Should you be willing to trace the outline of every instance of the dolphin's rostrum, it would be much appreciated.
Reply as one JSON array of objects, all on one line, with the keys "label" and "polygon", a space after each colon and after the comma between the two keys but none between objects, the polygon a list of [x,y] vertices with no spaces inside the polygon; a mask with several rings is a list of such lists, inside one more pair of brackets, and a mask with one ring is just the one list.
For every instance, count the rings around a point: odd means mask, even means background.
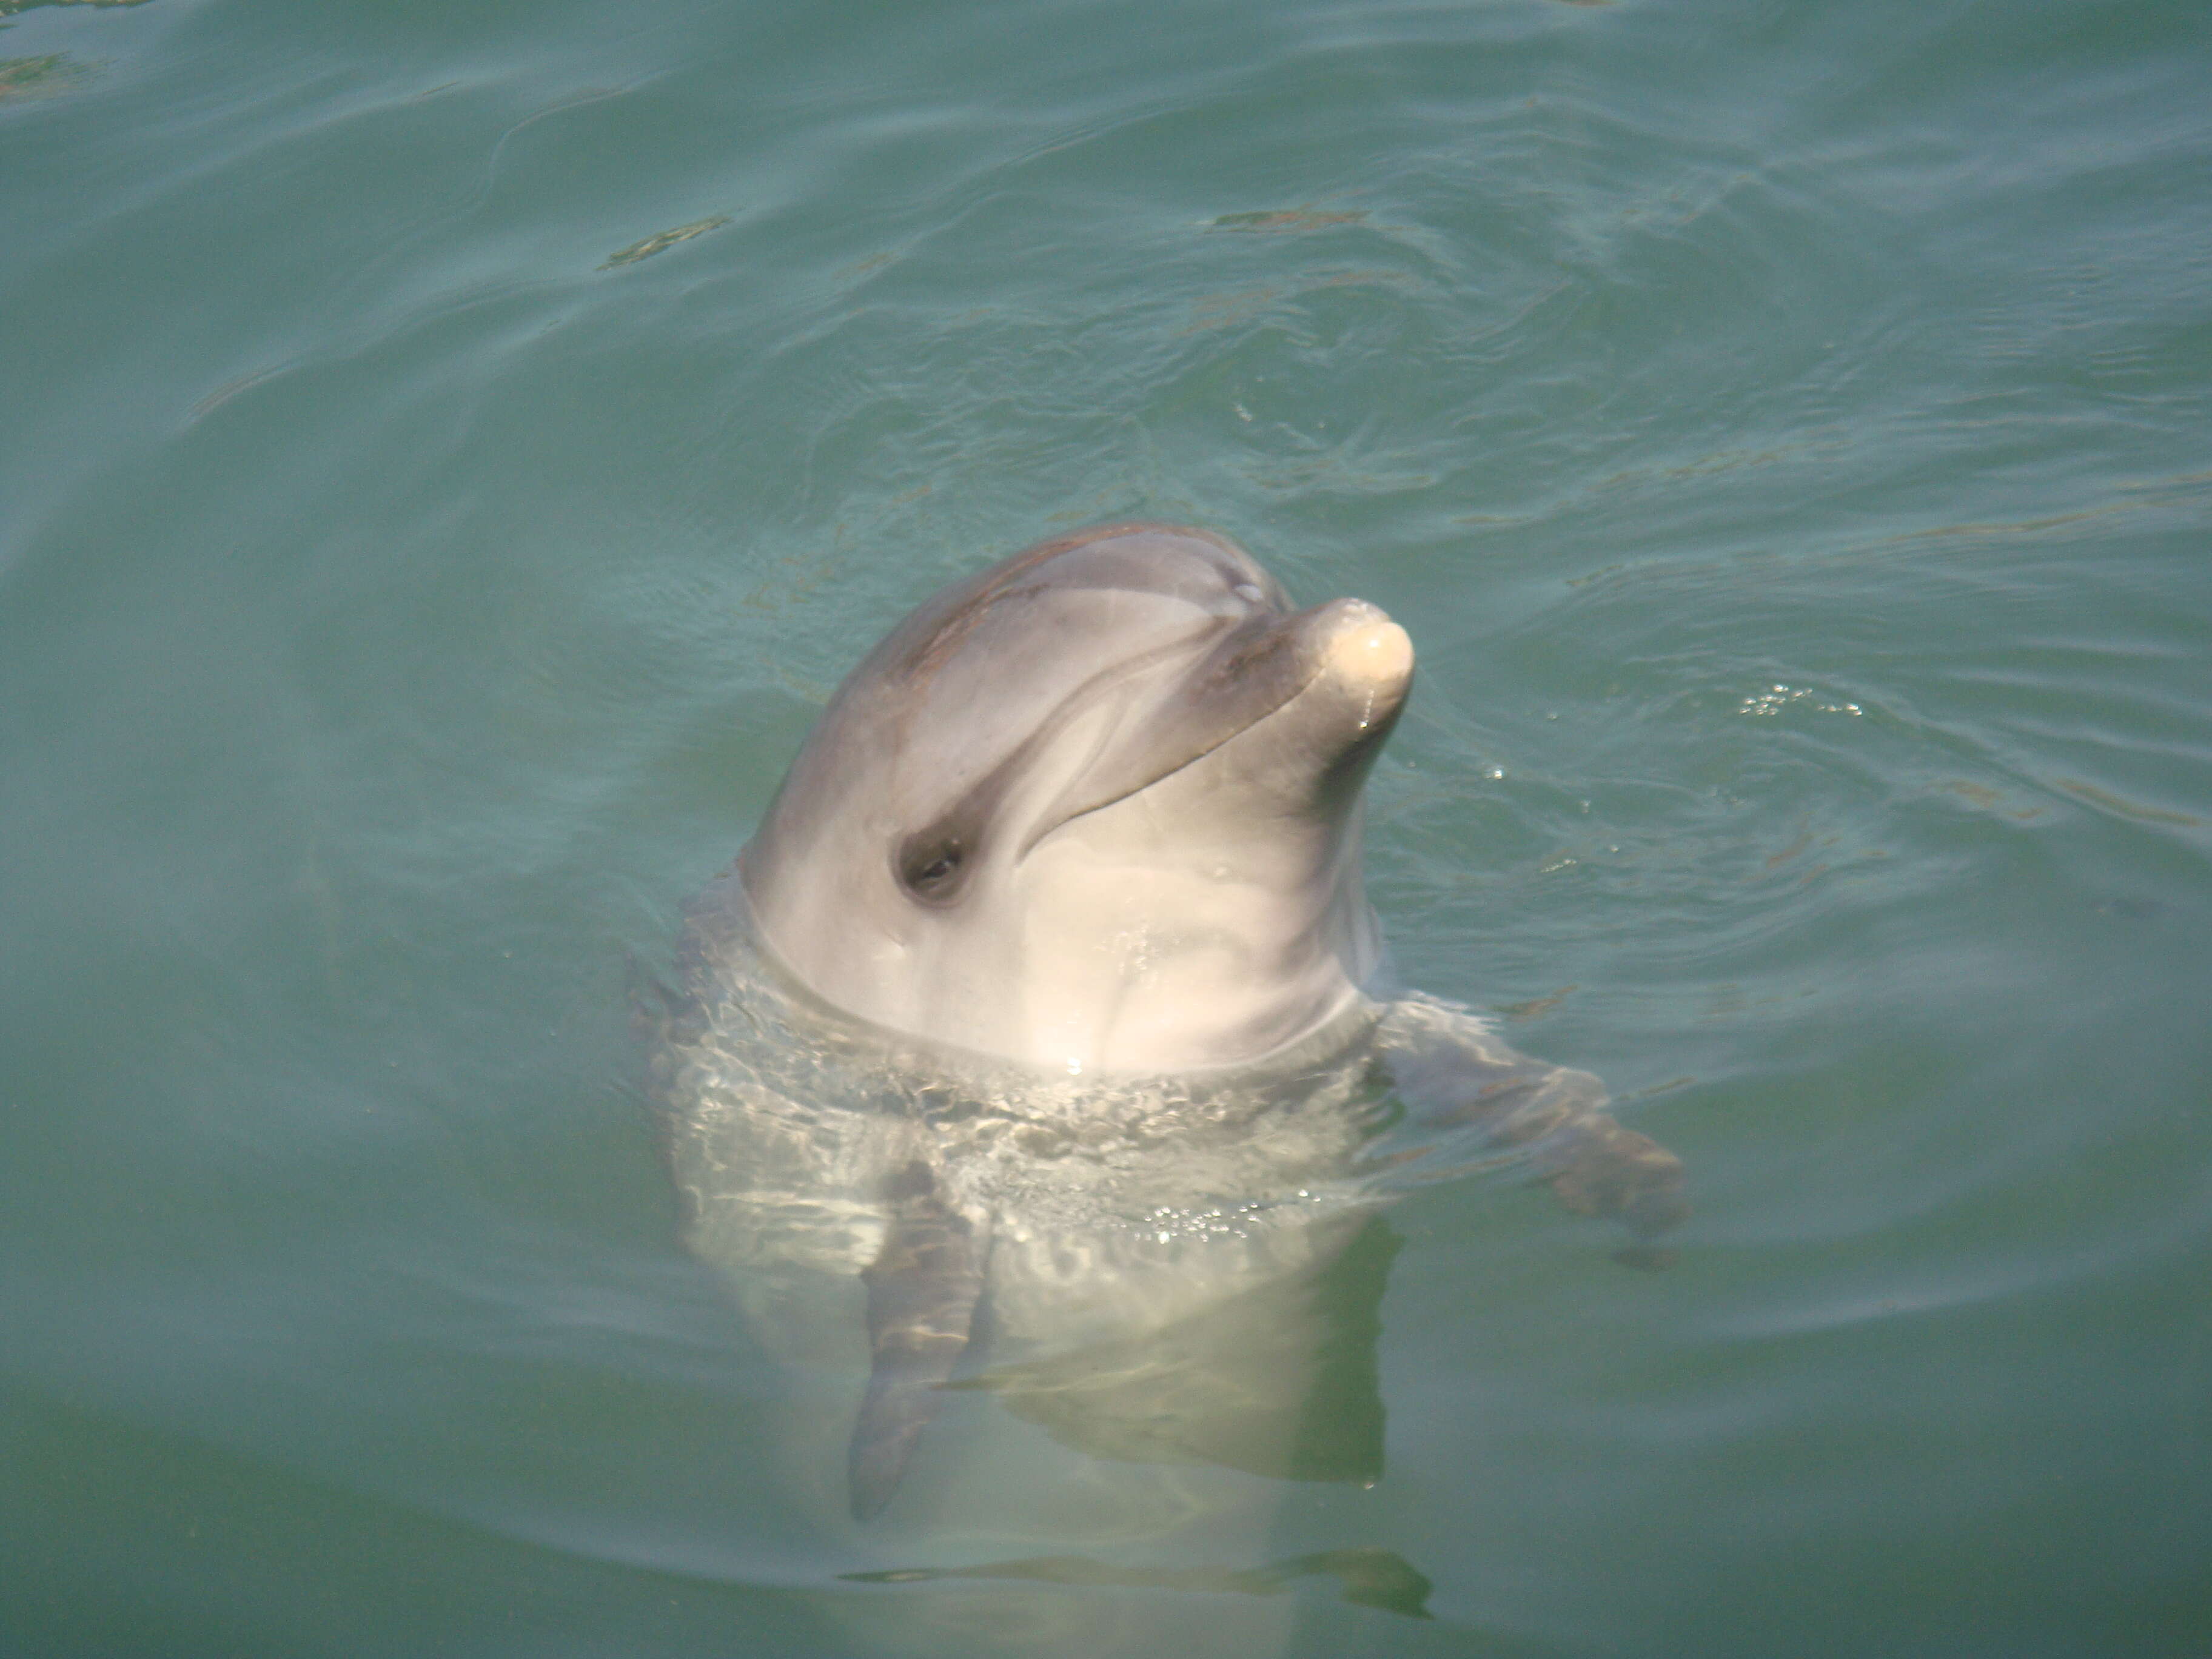
[{"label": "dolphin's rostrum", "polygon": [[[1382,952],[1359,875],[1360,788],[1409,691],[1413,653],[1402,628],[1354,599],[1294,611],[1273,578],[1224,537],[1187,527],[1132,523],[1052,539],[939,593],[890,632],[836,691],[736,867],[696,908],[687,943],[688,983],[660,1052],[673,1158],[698,1250],[754,1297],[793,1262],[861,1279],[872,1370],[848,1452],[849,1507],[863,1519],[884,1506],[949,1387],[984,1387],[1064,1444],[1121,1462],[1194,1462],[1307,1478],[1373,1479],[1381,1419],[1357,1449],[1313,1450],[1294,1395],[1343,1344],[1328,1276],[1395,1186],[1486,1158],[1519,1157],[1576,1209],[1616,1215],[1646,1238],[1680,1217],[1679,1163],[1607,1115],[1596,1079],[1518,1056],[1462,1010],[1378,988]],[[990,1367],[981,1370],[978,1310],[989,1311]]]}]

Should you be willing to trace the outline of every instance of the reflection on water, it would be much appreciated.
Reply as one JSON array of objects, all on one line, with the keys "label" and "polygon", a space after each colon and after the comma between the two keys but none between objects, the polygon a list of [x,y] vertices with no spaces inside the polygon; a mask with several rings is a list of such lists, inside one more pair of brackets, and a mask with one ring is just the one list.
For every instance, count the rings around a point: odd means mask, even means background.
[{"label": "reflection on water", "polygon": [[1431,1583],[1392,1551],[1371,1548],[1349,1548],[1308,1553],[1253,1569],[1115,1567],[1082,1557],[1051,1557],[949,1569],[897,1569],[840,1575],[847,1582],[891,1584],[956,1579],[1024,1580],[1077,1586],[1155,1589],[1259,1595],[1279,1595],[1298,1577],[1326,1574],[1338,1578],[1345,1601],[1422,1619],[1431,1617],[1425,1605]]},{"label": "reflection on water", "polygon": [[1280,1479],[1369,1483],[1382,1474],[1383,1422],[1376,1352],[1384,1282],[1400,1241],[1378,1218],[1370,1217],[1333,1257],[1320,1253],[1306,1269],[1267,1279],[1182,1318],[1054,1356],[992,1368],[949,1387],[988,1389],[1006,1409],[1089,1455],[1125,1462],[1205,1463]]},{"label": "reflection on water", "polygon": [[611,253],[600,265],[601,270],[615,268],[647,258],[667,249],[705,234],[729,222],[728,215],[717,215],[655,234]]},{"label": "reflection on water", "polygon": [[149,0],[0,0],[0,17],[16,15],[36,7],[47,6],[77,5],[97,8],[129,7],[147,3]]},{"label": "reflection on water", "polygon": [[88,71],[64,54],[55,53],[37,57],[0,59],[0,101],[48,96],[71,90],[82,84]]},{"label": "reflection on water", "polygon": [[[1668,1153],[1612,1122],[1589,1077],[1514,1055],[1468,1018],[1422,998],[1367,1006],[1267,1064],[1200,1078],[1106,1080],[1044,1075],[902,1039],[822,1007],[759,952],[738,882],[726,877],[694,910],[688,986],[650,998],[669,1152],[696,1253],[726,1275],[730,1294],[785,1372],[775,1435],[793,1511],[836,1551],[896,1564],[845,1572],[848,1583],[965,1585],[941,1639],[987,1647],[1041,1618],[1079,1647],[1108,1651],[1093,1601],[1047,1605],[1054,1587],[1275,1594],[1302,1576],[1334,1575],[1350,1602],[1419,1614],[1428,1581],[1401,1557],[1363,1539],[1271,1563],[1267,1540],[1287,1482],[1371,1486],[1383,1473],[1384,1411],[1377,1380],[1381,1305],[1399,1240],[1376,1212],[1402,1192],[1479,1169],[1515,1169],[1546,1180],[1569,1209],[1662,1227],[1679,1217],[1679,1167]],[[1148,1622],[1119,1607],[1113,1651],[1146,1647]],[[1273,1651],[1281,1632],[1266,1620],[1220,1652]]]}]

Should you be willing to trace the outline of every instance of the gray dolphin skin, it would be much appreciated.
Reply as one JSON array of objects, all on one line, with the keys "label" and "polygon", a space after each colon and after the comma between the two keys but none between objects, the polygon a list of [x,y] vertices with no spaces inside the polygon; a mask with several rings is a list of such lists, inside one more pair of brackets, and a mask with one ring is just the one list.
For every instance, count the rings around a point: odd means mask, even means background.
[{"label": "gray dolphin skin", "polygon": [[[1575,1211],[1616,1218],[1645,1242],[1684,1215],[1679,1161],[1609,1116],[1597,1079],[1516,1054],[1462,1008],[1379,987],[1382,951],[1360,876],[1361,786],[1407,699],[1413,651],[1401,627],[1357,599],[1295,610],[1272,576],[1227,538],[1198,528],[1123,523],[1053,538],[941,592],[891,630],[836,692],[738,863],[694,908],[655,1061],[693,1250],[723,1273],[756,1328],[830,1394],[855,1378],[842,1486],[853,1518],[884,1510],[947,1402],[984,1394],[1046,1438],[1005,1456],[1227,1470],[1246,1478],[1372,1481],[1382,1471],[1374,1312],[1394,1244],[1376,1212],[1413,1183],[1502,1164],[1547,1182]],[[939,1512],[1013,1540],[1042,1535],[1017,1481],[941,1479]],[[1122,1583],[1135,1569],[1024,1560],[967,1577]],[[1401,1564],[1361,1583],[1425,1583]]]},{"label": "gray dolphin skin", "polygon": [[810,989],[836,1007],[890,1029],[1066,1073],[1162,1073],[1251,1062],[1307,1035],[1352,1005],[1378,956],[1358,863],[1358,786],[1402,705],[1413,665],[1406,634],[1373,606],[1345,599],[1292,614],[1273,579],[1227,540],[1200,531],[1129,526],[1050,541],[938,596],[893,631],[843,684],[739,865],[766,945]]}]

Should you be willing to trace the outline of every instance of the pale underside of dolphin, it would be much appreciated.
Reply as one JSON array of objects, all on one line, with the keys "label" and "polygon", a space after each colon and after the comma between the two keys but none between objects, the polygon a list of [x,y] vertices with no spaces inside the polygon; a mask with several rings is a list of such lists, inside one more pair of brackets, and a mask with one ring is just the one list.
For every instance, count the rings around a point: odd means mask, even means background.
[{"label": "pale underside of dolphin", "polygon": [[[1421,997],[1379,998],[1380,941],[1359,876],[1360,788],[1410,690],[1413,653],[1404,630],[1374,606],[1346,599],[1299,611],[1249,554],[1206,531],[1149,524],[1103,526],[1048,541],[940,592],[895,628],[838,689],[734,871],[694,913],[689,986],[663,1054],[678,1170],[707,1255],[756,1250],[762,1214],[814,1216],[860,1264],[872,1371],[848,1455],[850,1508],[862,1519],[884,1507],[958,1370],[1070,1445],[1121,1461],[1193,1461],[1310,1478],[1371,1480],[1379,1468],[1380,1415],[1333,1449],[1303,1445],[1298,1389],[1350,1351],[1333,1279],[1389,1186],[1376,1177],[1406,1121],[1519,1149],[1572,1208],[1616,1216],[1646,1239],[1682,1215],[1680,1163],[1606,1114],[1596,1079],[1515,1054],[1473,1017]],[[981,1369],[978,1310],[988,1309],[992,1365]],[[787,1056],[763,1069],[745,1052],[767,1042]]]}]

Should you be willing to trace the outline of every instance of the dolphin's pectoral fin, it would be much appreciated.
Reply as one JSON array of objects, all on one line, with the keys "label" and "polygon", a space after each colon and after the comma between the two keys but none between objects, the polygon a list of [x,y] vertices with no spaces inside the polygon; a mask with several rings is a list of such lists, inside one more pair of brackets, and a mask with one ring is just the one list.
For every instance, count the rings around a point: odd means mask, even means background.
[{"label": "dolphin's pectoral fin", "polygon": [[1418,1001],[1400,1006],[1407,1017],[1393,1020],[1382,1049],[1392,1086],[1408,1108],[1431,1123],[1464,1122],[1480,1127],[1499,1146],[1528,1148],[1537,1177],[1547,1182],[1562,1204],[1579,1214],[1619,1219],[1639,1242],[1618,1257],[1632,1266],[1664,1266],[1668,1258],[1649,1242],[1688,1217],[1683,1165],[1675,1155],[1644,1134],[1623,1127],[1605,1109],[1609,1098],[1601,1081],[1590,1073],[1536,1061],[1501,1044],[1478,1019],[1443,1005]]},{"label": "dolphin's pectoral fin", "polygon": [[[1679,1158],[1646,1135],[1621,1127],[1607,1115],[1599,1112],[1573,1126],[1553,1171],[1544,1176],[1565,1206],[1583,1215],[1617,1218],[1644,1244],[1686,1218],[1691,1211],[1684,1194],[1684,1168]],[[1632,1265],[1663,1266],[1665,1261],[1645,1251],[1630,1251],[1621,1257]]]},{"label": "dolphin's pectoral fin", "polygon": [[881,1252],[860,1276],[868,1292],[867,1326],[872,1354],[872,1376],[851,1442],[848,1468],[851,1511],[856,1520],[867,1520],[882,1510],[894,1492],[919,1437],[942,1405],[941,1389],[969,1344],[982,1287],[988,1230],[946,1206],[927,1165],[916,1159],[891,1179],[885,1194],[890,1221]]}]

